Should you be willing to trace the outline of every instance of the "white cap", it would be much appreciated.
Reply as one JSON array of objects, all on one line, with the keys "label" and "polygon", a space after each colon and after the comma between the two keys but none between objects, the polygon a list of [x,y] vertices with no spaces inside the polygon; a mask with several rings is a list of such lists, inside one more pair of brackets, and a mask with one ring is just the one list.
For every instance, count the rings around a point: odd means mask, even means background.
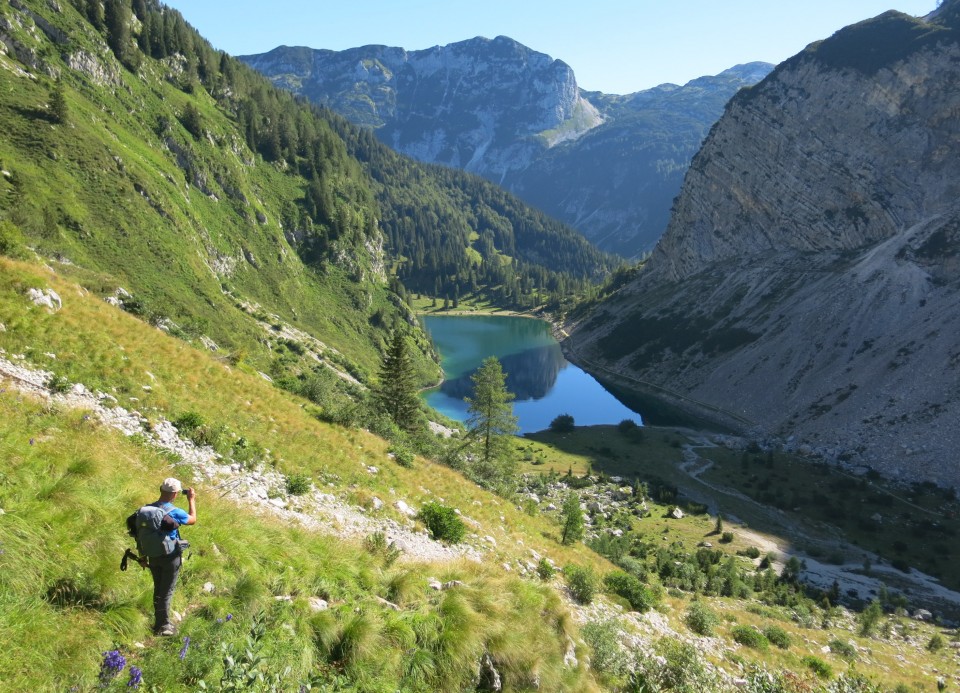
[{"label": "white cap", "polygon": [[178,479],[171,477],[164,480],[160,487],[161,492],[178,493],[182,491],[182,484]]}]

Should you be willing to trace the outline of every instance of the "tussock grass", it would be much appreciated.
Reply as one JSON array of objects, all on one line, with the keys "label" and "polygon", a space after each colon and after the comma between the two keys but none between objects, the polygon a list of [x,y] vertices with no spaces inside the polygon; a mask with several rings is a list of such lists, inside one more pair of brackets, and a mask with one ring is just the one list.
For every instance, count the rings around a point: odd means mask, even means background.
[{"label": "tussock grass", "polygon": [[[426,566],[409,561],[387,568],[384,556],[295,526],[221,499],[212,489],[200,487],[200,524],[185,531],[193,546],[181,576],[173,609],[186,613],[180,636],[192,638],[183,660],[178,658],[183,639],[155,640],[149,636],[151,585],[148,574],[134,564],[126,574],[117,569],[127,541],[122,522],[131,509],[154,497],[159,480],[174,473],[189,479],[190,471],[177,460],[102,426],[81,411],[61,410],[9,391],[0,394],[0,487],[0,562],[0,645],[8,655],[0,664],[0,679],[15,689],[89,687],[95,683],[102,651],[118,648],[143,671],[145,680],[166,690],[194,690],[201,680],[215,685],[223,673],[223,647],[240,653],[258,626],[266,629],[258,650],[275,671],[290,667],[290,682],[340,670],[360,690],[448,691],[468,684],[481,656],[489,651],[513,691],[525,688],[532,670],[549,690],[589,690],[592,685],[584,669],[566,669],[562,663],[571,621],[551,589],[472,562]],[[545,531],[548,523],[523,515],[509,503],[477,489],[451,470],[419,459],[411,471],[389,463],[385,442],[366,433],[321,423],[306,414],[302,402],[101,302],[50,271],[4,259],[0,284],[0,347],[39,363],[44,352],[57,354],[49,365],[73,382],[91,383],[156,421],[196,410],[206,422],[272,451],[266,463],[318,479],[336,479],[334,492],[353,484],[366,495],[390,498],[389,490],[417,505],[429,499],[443,499],[480,523],[477,532],[496,534],[502,546],[496,562],[526,555],[510,538]],[[64,308],[55,314],[33,309],[22,294],[25,284],[54,288],[64,299]],[[428,575],[465,584],[437,593],[425,586]],[[327,599],[330,610],[311,614],[307,597]],[[565,553],[568,558],[599,561],[583,547]],[[399,612],[376,598],[382,596],[400,607]],[[382,470],[375,476],[365,470],[373,463]],[[212,594],[202,590],[207,581],[216,585]],[[536,548],[549,554],[549,541]]]}]

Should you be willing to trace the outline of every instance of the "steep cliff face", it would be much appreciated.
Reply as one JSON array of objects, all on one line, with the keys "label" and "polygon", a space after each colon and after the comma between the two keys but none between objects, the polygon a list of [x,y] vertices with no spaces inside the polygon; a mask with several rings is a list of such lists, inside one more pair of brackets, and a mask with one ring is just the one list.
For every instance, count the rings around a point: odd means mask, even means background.
[{"label": "steep cliff face", "polygon": [[340,52],[281,47],[262,55],[241,58],[282,85],[349,117],[355,122],[376,127],[381,139],[399,151],[425,161],[456,167],[497,179],[510,170],[526,167],[538,152],[558,142],[576,137],[602,122],[597,110],[580,95],[574,74],[568,65],[502,36],[492,40],[478,38],[419,51],[373,45]]},{"label": "steep cliff face", "polygon": [[669,84],[624,96],[580,91],[571,67],[503,36],[492,40],[480,38],[417,52],[375,45],[341,51],[281,47],[264,54],[241,58],[277,83],[376,131],[378,138],[403,153],[428,162],[466,169],[491,179],[556,218],[570,224],[601,248],[629,257],[650,251],[667,226],[671,202],[679,191],[686,170],[712,124],[722,115],[724,105],[737,90],[761,80],[774,66],[754,62],[680,86]]},{"label": "steep cliff face", "polygon": [[925,21],[892,12],[844,30],[781,65],[765,81],[733,99],[690,168],[667,233],[639,277],[578,323],[567,347],[583,360],[618,372],[642,389],[664,388],[676,404],[741,428],[779,435],[798,447],[807,445],[833,459],[876,467],[893,475],[960,485],[960,467],[955,463],[960,432],[960,264],[960,47],[957,40],[956,1]]}]

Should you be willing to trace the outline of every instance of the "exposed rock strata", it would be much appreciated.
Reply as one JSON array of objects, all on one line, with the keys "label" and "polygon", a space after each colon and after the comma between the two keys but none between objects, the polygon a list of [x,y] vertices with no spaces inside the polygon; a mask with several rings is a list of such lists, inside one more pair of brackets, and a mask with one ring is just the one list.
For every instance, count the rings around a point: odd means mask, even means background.
[{"label": "exposed rock strata", "polygon": [[[734,99],[692,165],[668,230],[643,273],[577,325],[566,347],[574,358],[623,376],[652,393],[664,387],[678,406],[748,428],[754,424],[756,433],[790,437],[833,460],[872,466],[893,476],[960,486],[956,452],[960,443],[960,233],[960,48],[956,37],[960,3],[947,2],[936,25],[892,13],[845,30],[783,64],[764,82]],[[882,50],[864,54],[863,45],[882,46]]]}]

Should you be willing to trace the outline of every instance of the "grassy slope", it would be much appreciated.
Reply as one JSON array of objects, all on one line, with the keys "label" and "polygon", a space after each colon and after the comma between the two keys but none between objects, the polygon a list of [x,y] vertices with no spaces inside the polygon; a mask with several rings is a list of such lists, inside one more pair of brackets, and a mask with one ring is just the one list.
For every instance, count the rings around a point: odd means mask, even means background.
[{"label": "grassy slope", "polygon": [[[238,351],[264,371],[272,357],[259,330],[222,291],[224,285],[347,354],[362,372],[374,373],[383,335],[368,324],[368,317],[381,307],[392,313],[384,284],[376,280],[361,252],[350,254],[367,280],[356,282],[356,268],[328,264],[319,272],[304,265],[286,239],[277,214],[303,195],[300,182],[248,152],[233,123],[201,87],[187,95],[168,81],[164,64],[145,60],[141,78],[117,67],[120,84],[97,86],[79,72],[62,70],[69,112],[66,124],[53,124],[45,114],[52,80],[24,78],[16,73],[17,63],[1,55],[0,84],[4,97],[0,102],[0,166],[12,175],[0,179],[0,201],[6,218],[45,256],[61,256],[88,270],[82,282],[97,293],[111,293],[120,285],[134,294],[154,317],[166,316],[195,333],[205,333],[227,350]],[[57,18],[71,35],[71,46],[99,54],[104,49],[87,24],[67,11]],[[188,103],[197,107],[209,136],[197,140],[181,126],[178,117]],[[185,153],[217,199],[203,193],[180,164],[171,144]],[[358,164],[335,173],[345,189],[364,183]],[[99,56],[104,65],[116,65],[109,53]],[[231,269],[213,271],[218,260]],[[158,125],[162,118],[170,124],[164,132]],[[19,37],[30,46],[26,33]]]},{"label": "grassy slope", "polygon": [[[899,684],[920,690],[935,689],[931,670],[956,677],[960,672],[952,652],[929,652],[925,647],[936,632],[949,641],[952,632],[915,621],[903,615],[889,615],[873,637],[861,637],[850,615],[822,615],[827,624],[815,629],[799,625],[790,609],[751,600],[711,597],[704,599],[722,618],[716,634],[730,642],[735,625],[779,626],[789,633],[793,643],[787,651],[772,647],[764,653],[743,649],[724,656],[726,667],[743,659],[762,663],[771,670],[807,671],[803,656],[816,656],[826,661],[836,673],[852,667],[879,682],[886,691]],[[658,481],[683,487],[696,486],[688,475],[676,469],[682,459],[681,443],[691,442],[678,430],[652,427],[644,428],[642,438],[621,435],[614,426],[593,426],[562,434],[545,431],[527,436],[517,445],[525,461],[521,472],[583,475],[588,472],[622,476],[625,480]],[[714,531],[716,518],[707,514],[687,514],[681,521],[668,517],[673,506],[649,500],[650,516],[633,520],[634,533],[667,546],[678,542],[691,554],[706,540],[731,557],[755,545],[738,524],[727,521],[725,529],[733,532],[733,542],[721,543]],[[842,495],[851,504],[860,504],[860,495],[849,488],[838,490],[833,487],[844,479],[841,473],[796,458],[778,454],[772,470],[758,461],[751,462],[750,473],[780,477],[774,488],[788,494],[791,487],[804,491],[819,484],[833,490],[827,493]],[[750,533],[780,540],[783,545],[791,542],[762,516],[754,517],[749,503],[738,503],[733,495],[724,497],[723,512],[750,519]],[[707,473],[706,477],[730,483],[741,465],[723,464],[725,455],[734,455],[722,447],[698,451],[722,462]],[[678,633],[687,631],[682,618],[690,603],[689,595],[668,595],[664,611]],[[822,534],[812,535],[803,549],[817,556],[818,540],[831,547],[840,529],[816,523]],[[835,639],[855,644],[858,653],[851,661],[836,653],[824,654],[821,649]],[[934,494],[918,495],[913,500],[930,508],[940,508],[943,500]],[[787,514],[783,520],[793,526],[805,519]],[[878,484],[865,495],[892,492]],[[904,507],[891,499],[887,513]],[[890,530],[897,536],[908,534],[909,527]],[[953,570],[947,567],[945,578],[952,580]],[[953,520],[940,519],[952,530]],[[853,530],[848,536],[855,541],[859,535]],[[757,562],[738,557],[745,565]],[[914,506],[913,512],[926,515]]]},{"label": "grassy slope", "polygon": [[[562,668],[567,632],[574,631],[557,597],[542,587],[472,563],[437,566],[407,564],[387,570],[361,549],[274,522],[219,500],[212,489],[200,488],[201,524],[190,531],[195,556],[187,565],[176,606],[192,605],[183,630],[196,646],[196,663],[182,666],[174,657],[181,642],[149,642],[142,652],[132,646],[145,638],[150,582],[138,573],[120,574],[116,567],[126,541],[121,524],[131,508],[151,497],[158,480],[171,473],[190,474],[172,460],[97,426],[77,412],[57,412],[7,392],[0,396],[3,468],[0,487],[3,576],[0,639],[9,656],[0,679],[51,689],[94,680],[101,652],[117,643],[164,688],[189,687],[198,679],[219,680],[218,641],[236,642],[262,611],[269,630],[267,650],[275,667],[293,666],[298,676],[318,665],[344,669],[361,690],[390,690],[401,680],[415,690],[442,690],[468,676],[486,647],[503,658],[517,688],[524,688],[518,677],[537,671],[558,690],[591,686],[582,671]],[[304,414],[302,402],[143,323],[43,270],[1,259],[0,346],[78,381],[92,381],[150,417],[193,411],[270,451],[279,469],[339,479],[337,491],[356,499],[395,492],[415,505],[438,496],[482,523],[477,533],[496,536],[499,548],[486,565],[526,556],[526,547],[535,548],[563,564],[573,560],[602,567],[606,564],[584,549],[560,549],[549,539],[557,530],[547,519],[528,517],[503,501],[476,489],[451,470],[422,461],[410,470],[388,463],[385,442],[364,432],[325,425]],[[64,299],[64,309],[55,314],[31,306],[22,293],[30,286],[53,287]],[[466,588],[456,594],[427,592],[426,576],[464,580]],[[310,616],[304,599],[319,594],[335,606],[329,613]],[[416,646],[425,673],[406,671],[400,654]],[[375,600],[380,595],[403,603],[403,610],[395,613]],[[219,586],[213,596],[201,592],[206,580]],[[230,631],[215,619],[235,613]],[[273,595],[295,595],[293,603],[276,603]],[[365,473],[366,464],[382,468],[376,477]]]}]

